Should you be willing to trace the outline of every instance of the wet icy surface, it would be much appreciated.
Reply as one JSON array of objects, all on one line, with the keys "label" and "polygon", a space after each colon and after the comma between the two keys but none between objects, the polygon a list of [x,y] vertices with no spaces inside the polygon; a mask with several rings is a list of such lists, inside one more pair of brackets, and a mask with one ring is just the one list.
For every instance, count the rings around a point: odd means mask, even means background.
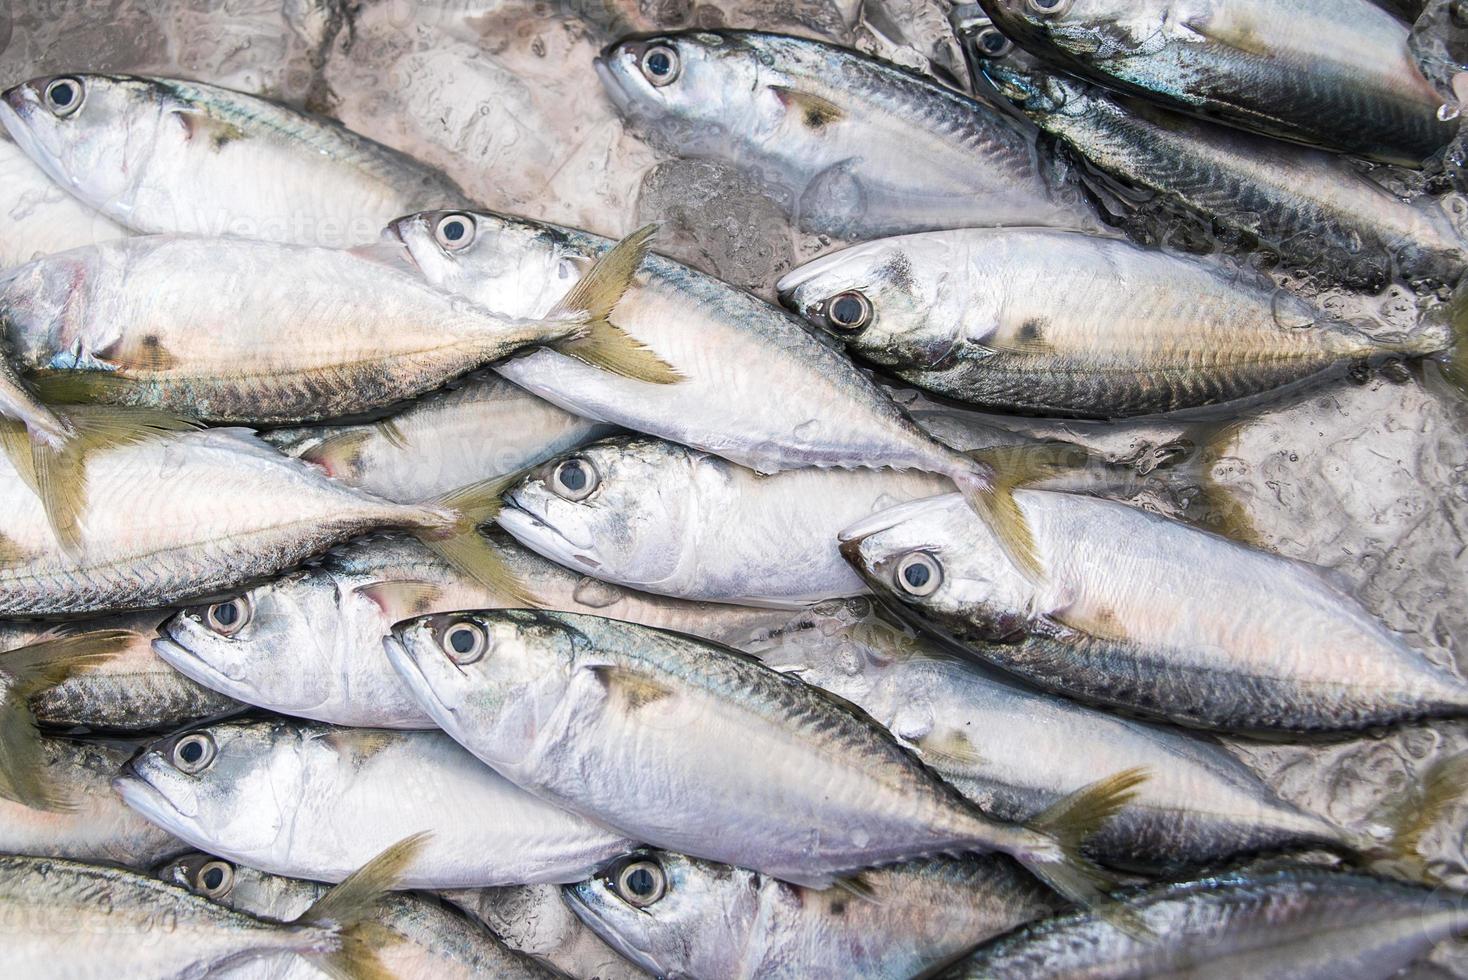
[{"label": "wet icy surface", "polygon": [[[368,0],[350,6],[338,0],[12,0],[0,7],[0,80],[7,84],[57,70],[85,70],[177,74],[262,93],[330,114],[362,132],[442,167],[484,205],[617,235],[650,220],[664,223],[660,250],[769,297],[776,276],[831,244],[790,227],[779,197],[756,177],[715,162],[669,160],[626,131],[602,94],[590,61],[603,44],[626,31],[703,25],[784,30],[854,45],[953,78],[963,67],[941,0],[819,0],[700,3],[693,0],[477,0]],[[1468,405],[1449,394],[1434,367],[1387,366],[1301,395],[1247,419],[1201,467],[1236,502],[1258,545],[1326,567],[1370,609],[1436,662],[1464,661],[1468,607]],[[1232,743],[1283,796],[1347,824],[1365,821],[1377,807],[1396,798],[1433,758],[1468,747],[1468,727],[1441,723],[1326,744],[1296,746]],[[1134,498],[1140,506],[1202,520],[1196,471],[1185,468]],[[12,219],[48,220],[87,238],[68,202],[55,193],[10,194],[0,188],[0,204]],[[1429,841],[1441,872],[1468,886],[1463,836],[1467,807]],[[1183,427],[1166,425],[1113,434],[1100,442],[1142,466]],[[1388,297],[1326,299],[1400,324],[1408,305],[1401,292]],[[1468,958],[1445,946],[1433,957],[1468,977]],[[1028,427],[1089,439],[1079,427],[1054,424]]]}]

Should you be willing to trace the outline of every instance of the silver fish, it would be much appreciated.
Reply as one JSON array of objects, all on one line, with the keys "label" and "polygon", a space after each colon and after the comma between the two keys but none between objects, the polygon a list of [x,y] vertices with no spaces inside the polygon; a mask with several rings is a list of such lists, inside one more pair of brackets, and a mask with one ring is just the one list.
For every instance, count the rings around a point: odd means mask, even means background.
[{"label": "silver fish", "polygon": [[380,893],[396,884],[401,865],[412,857],[420,841],[405,840],[383,852],[293,922],[282,923],[232,911],[183,889],[135,872],[50,858],[0,856],[0,925],[0,970],[12,977],[64,977],[70,980],[109,980],[116,977],[190,977],[211,974],[215,968],[288,952],[314,961],[333,977],[382,977],[376,950],[384,938],[373,920]]},{"label": "silver fish", "polygon": [[493,374],[472,376],[460,386],[424,397],[399,413],[372,424],[275,430],[264,435],[265,440],[324,469],[331,477],[389,500],[407,503],[425,500],[470,484],[510,474],[615,431],[612,426],[575,416]]},{"label": "silver fish", "polygon": [[387,647],[390,658],[439,725],[515,783],[652,845],[760,871],[793,882],[818,888],[863,867],[946,851],[1006,851],[1058,888],[1080,899],[1090,895],[1094,876],[1077,849],[1081,839],[1126,799],[1140,775],[1134,771],[1102,780],[1027,827],[991,821],[933,774],[858,708],[735,651],[685,636],[583,615],[504,609],[430,616],[399,623]]},{"label": "silver fish", "polygon": [[41,256],[123,237],[128,233],[102,215],[72,198],[54,184],[46,175],[14,142],[0,137],[0,214],[5,216],[6,224],[0,235],[0,270],[20,265]]},{"label": "silver fish", "polygon": [[[459,978],[492,977],[507,980],[548,980],[556,975],[531,959],[508,948],[480,923],[454,911],[432,897],[413,894],[392,894],[381,899],[374,920],[384,929],[384,941],[377,955],[388,975],[407,978]],[[302,915],[331,889],[317,882],[273,875],[197,852],[176,859],[156,871],[158,879],[176,885],[232,910],[271,920],[290,921]],[[327,974],[297,957],[284,957],[273,976],[321,977]]]},{"label": "silver fish", "polygon": [[1378,980],[1389,977],[1430,951],[1438,943],[1468,930],[1468,918],[1460,895],[1311,867],[1260,873],[1233,873],[1124,893],[1117,900],[1151,931],[1144,939],[1128,934],[1087,912],[1074,913],[1031,925],[981,948],[973,956],[939,975],[946,980],[969,978],[1086,978],[1090,980],[1155,977],[1224,978],[1248,977],[1263,980]]},{"label": "silver fish", "polygon": [[567,301],[541,320],[504,316],[433,288],[410,271],[345,250],[242,240],[143,236],[44,257],[0,277],[0,310],[10,333],[14,362],[30,370],[64,371],[60,382],[75,399],[147,407],[214,422],[278,423],[337,417],[366,412],[425,393],[463,374],[528,346],[555,345],[604,367],[651,380],[673,380],[660,365],[604,319],[623,293],[652,233],[646,228],[610,251]]},{"label": "silver fish", "polygon": [[799,607],[815,601],[865,593],[866,586],[839,554],[838,531],[864,517],[904,501],[945,493],[948,481],[920,472],[800,469],[764,476],[715,456],[657,439],[621,437],[594,444],[538,468],[507,493],[495,521],[528,547],[568,568],[622,585],[685,599],[780,607]]},{"label": "silver fish", "polygon": [[404,154],[359,135],[333,121],[226,88],[185,80],[88,73],[41,77],[11,88],[0,99],[0,121],[14,139],[58,184],[104,215],[136,232],[238,237],[339,248],[372,241],[391,218],[426,208],[465,206],[471,202],[449,178]]},{"label": "silver fish", "polygon": [[790,191],[795,218],[808,230],[856,239],[912,231],[980,225],[1051,225],[1093,229],[1099,223],[1076,189],[1054,183],[1038,156],[1032,130],[1000,110],[892,65],[832,44],[775,34],[740,31],[696,31],[630,38],[609,46],[595,64],[609,98],[660,147],[680,156],[724,159],[768,174]]},{"label": "silver fish", "polygon": [[[960,400],[1001,410],[1107,418],[1174,411],[1244,399],[1336,370],[1356,360],[1395,354],[1430,356],[1454,347],[1450,326],[1434,319],[1400,341],[1378,340],[1261,278],[1120,240],[1045,229],[973,229],[904,236],[856,245],[814,260],[783,277],[777,286],[785,303],[843,340],[851,350],[921,387]],[[1449,370],[1455,376],[1468,362],[1460,344]]]},{"label": "silver fish", "polygon": [[1452,140],[1458,122],[1438,116],[1444,101],[1419,70],[1408,49],[1408,25],[1368,0],[1300,0],[1284,11],[1269,0],[1083,0],[979,0],[998,28],[1025,48],[1071,71],[1186,111],[1280,138],[1416,167]]},{"label": "silver fish", "polygon": [[815,891],[752,872],[665,852],[639,852],[615,862],[603,874],[563,890],[572,909],[618,950],[656,976],[706,980],[842,980],[856,976],[873,980],[908,980],[983,941],[1057,909],[1057,899],[1011,861],[1000,856],[913,862],[861,872],[847,887]]},{"label": "silver fish", "polygon": [[949,495],[899,506],[842,532],[842,551],[878,593],[912,616],[916,624],[967,644],[974,653],[1041,686],[1088,701],[1202,727],[1238,732],[1350,730],[1420,718],[1468,714],[1468,683],[1424,659],[1312,568],[1119,503],[1047,491],[1019,490],[1014,495],[1034,533],[1042,575],[1038,580],[1007,559],[992,530],[969,515],[961,498]]},{"label": "silver fish", "polygon": [[516,788],[441,733],[342,728],[280,719],[221,723],[186,731],[154,743],[133,759],[114,784],[128,805],[195,847],[274,874],[338,882],[385,842],[424,831],[433,835],[404,870],[399,884],[405,888],[467,888],[519,883],[576,881],[633,846],[626,839]]}]

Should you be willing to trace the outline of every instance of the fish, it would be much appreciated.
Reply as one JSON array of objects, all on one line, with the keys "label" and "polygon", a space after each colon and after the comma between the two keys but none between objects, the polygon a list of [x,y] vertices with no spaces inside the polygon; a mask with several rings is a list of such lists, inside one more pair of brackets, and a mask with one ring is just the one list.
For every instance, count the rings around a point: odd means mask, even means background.
[{"label": "fish", "polygon": [[209,84],[178,79],[93,73],[40,76],[0,94],[0,122],[14,140],[57,184],[106,217],[137,233],[240,237],[290,244],[339,248],[371,242],[391,218],[428,208],[467,206],[471,199],[448,177],[398,151],[361,136],[331,120],[252,95]]},{"label": "fish", "polygon": [[797,608],[818,600],[864,594],[867,587],[840,555],[835,535],[848,524],[898,503],[948,492],[948,480],[917,471],[799,469],[764,476],[712,455],[653,438],[619,437],[589,445],[536,468],[506,494],[495,522],[527,547],[571,569],[625,586],[689,600]]},{"label": "fish", "polygon": [[530,610],[487,610],[433,615],[400,622],[385,646],[390,660],[442,729],[515,784],[649,845],[755,870],[792,883],[822,888],[865,867],[949,851],[1005,851],[1062,893],[1080,901],[1093,897],[1100,873],[1079,854],[1080,841],[1128,798],[1143,774],[1131,771],[1100,780],[1025,827],[992,821],[935,775],[858,708],[738,652],[690,637],[591,616]]},{"label": "fish", "polygon": [[1150,775],[1113,817],[1086,840],[1082,850],[1096,862],[1119,870],[1172,874],[1252,853],[1322,848],[1376,867],[1423,869],[1415,849],[1422,835],[1464,787],[1464,762],[1451,755],[1426,767],[1402,798],[1412,800],[1406,808],[1386,807],[1358,831],[1284,801],[1249,767],[1216,740],[1169,726],[1103,711],[1013,683],[919,634],[914,635],[876,616],[851,622],[815,615],[749,649],[765,664],[849,700],[885,726],[935,772],[996,820],[1022,825],[1104,773],[1144,768]]},{"label": "fish", "polygon": [[650,980],[651,975],[622,957],[574,914],[563,899],[561,886],[544,884],[442,892],[438,893],[442,898],[482,921],[508,945],[571,977],[593,977],[597,980]]},{"label": "fish", "polygon": [[[448,978],[494,977],[506,980],[547,980],[557,976],[529,957],[512,950],[483,926],[431,896],[408,893],[392,893],[380,899],[374,920],[383,928],[385,942],[378,956],[388,976]],[[329,891],[329,886],[316,882],[273,875],[196,851],[176,858],[157,870],[156,877],[237,912],[275,921],[291,921],[302,915]],[[280,957],[280,966],[303,978],[328,975],[296,957]]]},{"label": "fish", "polygon": [[607,47],[594,64],[606,94],[619,111],[660,150],[684,157],[719,159],[758,171],[784,187],[794,219],[803,229],[853,240],[933,228],[1034,224],[1096,229],[1100,223],[1078,189],[1058,180],[1046,167],[1035,144],[1033,129],[987,102],[978,101],[887,62],[821,41],[753,31],[697,31],[627,37]]},{"label": "fish", "polygon": [[1397,278],[1455,284],[1468,268],[1468,243],[1441,199],[1427,194],[1409,204],[1336,154],[1279,141],[1187,116],[1029,65],[1012,56],[982,63],[984,77],[1042,130],[1059,140],[1087,165],[1087,179],[1114,202],[1146,197],[1145,209],[1159,202],[1181,213],[1195,215],[1210,230],[1222,230],[1246,246],[1263,246],[1286,263],[1326,273],[1332,281],[1376,292]]},{"label": "fish", "polygon": [[38,727],[118,734],[176,728],[190,722],[243,710],[244,705],[187,678],[151,651],[158,626],[169,613],[153,611],[133,615],[87,620],[62,625],[44,621],[0,623],[0,665],[9,651],[57,638],[117,631],[110,656],[84,671],[74,673],[54,685],[43,687],[30,697],[28,705]]},{"label": "fish", "polygon": [[607,321],[654,232],[646,227],[609,251],[563,303],[539,320],[505,316],[441,292],[413,273],[351,251],[246,240],[143,236],[48,256],[7,274],[0,289],[0,316],[8,322],[13,362],[33,372],[54,372],[67,400],[151,408],[194,419],[219,423],[280,424],[365,413],[431,391],[450,380],[528,346],[553,345],[602,368],[662,384],[674,380],[663,365]]},{"label": "fish", "polygon": [[[10,510],[0,553],[0,616],[43,616],[152,608],[223,592],[294,567],[333,546],[379,529],[409,529],[488,584],[505,584],[491,554],[480,546],[473,527],[490,518],[504,487],[466,488],[430,504],[398,505],[331,481],[315,468],[283,456],[244,429],[148,430],[137,442],[100,446],[87,456],[81,477],[54,487],[53,517],[32,493],[30,475],[9,460],[0,461],[0,498]],[[127,410],[103,409],[107,418],[135,419]]]},{"label": "fish", "polygon": [[1378,339],[1263,278],[1121,240],[1046,229],[972,229],[905,236],[857,245],[813,260],[783,277],[777,287],[784,303],[846,343],[852,352],[931,392],[996,410],[1097,418],[1123,418],[1228,404],[1328,375],[1358,361],[1397,355],[1445,358],[1444,373],[1460,384],[1468,382],[1461,298],[1405,336]]},{"label": "fish", "polygon": [[425,396],[395,415],[367,424],[276,429],[262,434],[266,441],[323,469],[329,476],[383,498],[407,504],[422,501],[470,484],[516,473],[574,447],[614,434],[615,427],[571,414],[493,374],[470,376],[457,387]]},{"label": "fish", "polygon": [[[676,384],[648,385],[581,368],[573,359],[540,349],[494,366],[497,372],[537,395],[573,413],[710,452],[763,473],[810,467],[915,469],[946,476],[1003,531],[1019,556],[1026,552],[1025,529],[1014,524],[1007,491],[1023,474],[996,473],[991,466],[936,440],[913,421],[890,396],[831,343],[813,334],[800,320],[754,296],[660,256],[651,255],[615,312],[618,325],[672,367],[683,379]],[[577,282],[584,264],[608,248],[609,240],[575,230],[486,212],[428,212],[395,221],[388,229],[433,286],[516,316],[550,309]],[[446,247],[440,243],[436,228],[468,221],[474,230]]]},{"label": "fish", "polygon": [[952,494],[898,506],[841,532],[842,552],[886,603],[912,623],[1035,685],[1082,701],[1196,727],[1238,733],[1347,731],[1468,713],[1468,683],[1411,648],[1329,580],[1321,570],[1113,501],[1041,490],[1019,490],[1014,497],[1033,528],[1044,579],[1037,581],[1009,560],[990,529],[970,517],[962,499]]},{"label": "fish", "polygon": [[[340,725],[377,728],[434,729],[435,723],[384,656],[382,643],[398,620],[425,613],[519,604],[452,564],[412,538],[376,536],[334,551],[316,562],[239,593],[174,613],[161,626],[153,645],[156,657],[196,682],[239,701],[284,714]],[[540,605],[567,611],[596,613],[688,631],[730,642],[756,642],[788,623],[789,613],[680,601],[632,592],[577,575],[527,551],[502,532],[485,536],[481,544]]]},{"label": "fish", "polygon": [[17,856],[0,856],[0,901],[5,941],[0,944],[0,967],[7,975],[107,980],[118,976],[153,977],[200,976],[226,966],[281,953],[292,953],[311,961],[333,977],[369,979],[384,976],[378,952],[385,939],[373,920],[379,895],[396,884],[399,868],[412,858],[421,841],[409,839],[389,847],[292,922],[278,922],[230,910],[179,887],[135,871],[52,858]]},{"label": "fish", "polygon": [[1120,894],[1115,898],[1150,928],[1151,940],[1141,940],[1082,910],[1026,926],[981,948],[939,975],[942,979],[1059,977],[1122,978],[1162,976],[1369,980],[1391,976],[1429,952],[1435,945],[1468,929],[1460,895],[1371,877],[1311,867],[1255,872],[1227,872],[1187,881],[1154,885]]},{"label": "fish", "polygon": [[1107,0],[1074,4],[1068,0],[979,0],[997,28],[1027,50],[1070,72],[1174,108],[1268,136],[1416,168],[1454,139],[1458,123],[1438,114],[1445,101],[1422,74],[1408,49],[1408,25],[1368,0],[1306,0],[1292,5],[1285,17],[1270,0],[1206,0],[1180,8],[1170,0]]},{"label": "fish", "polygon": [[911,862],[864,871],[855,878],[859,893],[838,886],[819,892],[747,870],[653,850],[628,855],[592,879],[562,888],[568,905],[613,947],[655,976],[716,980],[810,980],[858,977],[907,980],[1017,926],[1059,910],[1057,898],[1013,862],[1001,856]]},{"label": "fish", "polygon": [[41,169],[13,142],[0,136],[0,214],[6,215],[6,226],[0,233],[0,270],[29,262],[41,256],[127,236],[128,232],[58,188]]},{"label": "fish", "polygon": [[402,871],[397,888],[467,888],[526,883],[565,883],[578,880],[633,847],[624,837],[526,793],[484,765],[441,732],[406,732],[333,726],[278,718],[223,722],[186,730],[148,744],[113,782],[125,803],[195,848],[274,875],[337,882],[387,841],[425,831],[433,835]]}]

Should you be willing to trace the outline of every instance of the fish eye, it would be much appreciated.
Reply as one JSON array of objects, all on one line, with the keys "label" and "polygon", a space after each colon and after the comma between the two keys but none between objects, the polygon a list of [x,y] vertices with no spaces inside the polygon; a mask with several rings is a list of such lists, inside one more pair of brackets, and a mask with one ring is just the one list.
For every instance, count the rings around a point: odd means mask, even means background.
[{"label": "fish eye", "polygon": [[201,865],[193,875],[193,888],[196,893],[216,899],[228,894],[235,882],[235,869],[228,863],[217,859]]},{"label": "fish eye", "polygon": [[70,77],[63,77],[52,80],[45,88],[43,98],[47,107],[55,116],[63,118],[72,114],[80,107],[84,93],[84,87],[80,80]]},{"label": "fish eye", "polygon": [[986,57],[993,58],[1000,58],[1011,52],[1014,46],[1012,41],[996,28],[989,26],[979,31],[974,40],[977,50]]},{"label": "fish eye", "polygon": [[214,604],[208,607],[205,613],[205,623],[213,631],[223,636],[232,636],[239,632],[250,621],[250,605],[244,597],[236,597],[227,601]]},{"label": "fish eye", "polygon": [[644,859],[627,864],[618,870],[612,883],[615,891],[627,902],[637,908],[644,908],[660,900],[667,893],[667,882],[665,873],[659,864],[654,861]]},{"label": "fish eye", "polygon": [[861,292],[853,290],[841,293],[831,298],[827,304],[826,315],[830,323],[840,331],[854,332],[863,329],[871,321],[872,309],[870,302]]},{"label": "fish eye", "polygon": [[435,238],[442,247],[451,251],[463,249],[473,242],[475,234],[475,223],[469,215],[454,213],[446,215],[439,220],[435,229]]},{"label": "fish eye", "polygon": [[599,484],[599,474],[589,461],[581,458],[572,458],[564,461],[557,465],[551,475],[552,488],[560,496],[568,500],[577,501],[583,500],[596,490]]},{"label": "fish eye", "polygon": [[440,642],[441,647],[451,660],[460,665],[468,665],[481,659],[488,647],[488,637],[483,628],[474,622],[465,620],[451,625],[443,632]]},{"label": "fish eye", "polygon": [[930,555],[924,552],[912,552],[904,557],[899,563],[896,570],[896,583],[901,590],[916,597],[923,597],[933,594],[942,583],[942,569],[938,562]]},{"label": "fish eye", "polygon": [[181,738],[174,744],[171,755],[174,766],[186,774],[196,774],[205,770],[211,765],[217,754],[217,747],[212,737],[207,732],[195,732]]},{"label": "fish eye", "polygon": [[660,44],[649,47],[644,51],[640,60],[640,67],[644,75],[651,84],[658,87],[664,86],[676,80],[680,72],[681,64],[679,55],[673,47],[665,44]]},{"label": "fish eye", "polygon": [[1072,0],[1027,0],[1028,7],[1034,12],[1042,16],[1052,17],[1062,14],[1071,6]]}]

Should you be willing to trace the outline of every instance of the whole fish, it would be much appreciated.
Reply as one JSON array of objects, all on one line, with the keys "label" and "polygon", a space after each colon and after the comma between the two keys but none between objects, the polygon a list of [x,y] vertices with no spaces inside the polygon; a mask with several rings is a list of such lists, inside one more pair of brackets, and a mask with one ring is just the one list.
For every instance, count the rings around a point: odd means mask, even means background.
[{"label": "whole fish", "polygon": [[1438,116],[1444,100],[1422,74],[1408,49],[1408,25],[1369,0],[1300,0],[1283,13],[1271,0],[1091,0],[979,0],[998,28],[1020,45],[1070,71],[1173,107],[1267,135],[1409,166],[1419,166],[1453,139],[1458,122]]},{"label": "whole fish", "polygon": [[1015,567],[990,529],[970,515],[955,494],[898,506],[842,532],[842,551],[875,590],[922,627],[965,644],[973,653],[1038,685],[1087,701],[1196,726],[1236,732],[1350,730],[1425,718],[1468,714],[1468,683],[1429,662],[1327,581],[1318,570],[1117,502],[1055,492],[1020,490],[1015,500],[1034,530],[1041,580]]},{"label": "whole fish", "polygon": [[38,775],[62,803],[47,810],[0,797],[0,853],[112,863],[144,870],[187,849],[187,845],[127,806],[112,788],[111,782],[133,754],[136,744],[46,737],[38,739],[39,750],[31,764],[39,768]]},{"label": "whole fish", "polygon": [[241,703],[195,682],[172,667],[154,653],[151,647],[159,626],[170,614],[157,611],[63,625],[40,621],[0,624],[0,666],[10,651],[60,637],[106,631],[120,633],[110,644],[111,654],[101,662],[32,694],[28,706],[37,724],[45,727],[119,733],[175,729],[189,722],[242,710]]},{"label": "whole fish", "polygon": [[[338,550],[315,563],[234,596],[180,612],[164,622],[154,646],[157,657],[198,682],[244,702],[276,712],[342,725],[415,729],[438,727],[384,656],[382,644],[396,621],[422,613],[497,607],[506,599],[413,539],[377,537]],[[567,611],[595,613],[687,631],[730,643],[756,641],[788,623],[790,614],[667,599],[625,590],[577,575],[539,557],[498,533],[483,541],[509,574],[545,607]]]},{"label": "whole fish", "polygon": [[655,850],[628,855],[596,877],[563,889],[568,903],[608,943],[654,975],[699,980],[838,980],[855,977],[883,980],[907,980],[993,937],[1057,909],[1059,902],[1033,878],[1003,856],[913,862],[864,871],[853,878],[857,893],[842,887],[816,891],[753,872]]},{"label": "whole fish", "polygon": [[840,555],[836,535],[847,525],[900,502],[945,493],[948,481],[922,472],[801,469],[764,476],[717,457],[658,439],[620,437],[587,446],[536,469],[507,494],[495,521],[529,548],[574,570],[622,585],[685,599],[796,608],[817,600],[865,593],[866,586]]},{"label": "whole fish", "polygon": [[1206,406],[1242,399],[1318,376],[1358,360],[1395,354],[1427,356],[1453,350],[1449,371],[1458,379],[1468,379],[1468,344],[1454,344],[1467,318],[1452,308],[1453,327],[1435,317],[1397,341],[1378,340],[1263,279],[1120,240],[1045,229],[974,229],[905,236],[857,245],[814,260],[786,275],[777,286],[785,303],[843,340],[853,352],[932,392],[999,410],[1114,418]]},{"label": "whole fish", "polygon": [[387,648],[391,660],[440,726],[515,783],[651,845],[756,870],[798,884],[821,887],[864,867],[948,851],[1006,851],[1057,888],[1079,899],[1091,897],[1097,875],[1077,850],[1082,839],[1128,798],[1140,775],[1134,771],[1105,778],[1025,827],[989,820],[857,708],[741,653],[693,638],[585,615],[516,610],[433,615],[399,623]]},{"label": "whole fish", "polygon": [[314,468],[281,455],[244,429],[152,431],[133,443],[101,447],[88,454],[82,478],[51,487],[59,519],[53,519],[31,492],[29,475],[0,459],[0,497],[10,509],[0,559],[0,614],[33,616],[156,607],[218,593],[289,569],[333,546],[379,529],[408,529],[482,581],[507,588],[492,552],[482,547],[473,527],[491,517],[503,487],[469,488],[440,498],[441,503],[410,505],[390,503],[330,480]]},{"label": "whole fish", "polygon": [[1257,242],[1290,263],[1327,272],[1336,281],[1377,291],[1396,276],[1454,284],[1468,267],[1468,243],[1439,199],[1427,196],[1408,204],[1335,154],[1278,141],[1186,116],[1024,64],[1013,56],[983,63],[986,78],[1031,120],[1085,161],[1104,192],[1116,181],[1126,192],[1111,197],[1124,200],[1140,191],[1250,243]]},{"label": "whole fish", "polygon": [[[1012,527],[1003,491],[1006,476],[929,436],[844,354],[783,311],[711,277],[654,254],[616,310],[617,324],[681,375],[679,384],[651,386],[590,369],[554,351],[538,350],[495,366],[501,375],[569,411],[710,452],[763,473],[808,467],[916,469],[948,477],[1015,542],[1016,554],[1025,552],[1023,528]],[[607,239],[574,230],[488,213],[430,212],[405,218],[389,226],[428,280],[436,286],[513,315],[531,315],[552,308],[574,285],[582,267],[611,244]],[[473,230],[444,246],[438,229],[459,229],[462,221]]]},{"label": "whole fish", "polygon": [[528,346],[553,345],[590,362],[648,380],[672,381],[664,367],[605,319],[625,290],[652,233],[646,228],[609,252],[563,303],[541,320],[504,316],[433,288],[410,271],[345,250],[241,240],[153,236],[132,238],[45,257],[0,278],[0,316],[8,323],[14,362],[32,370],[59,371],[73,399],[154,408],[213,422],[283,423],[364,413],[427,392],[471,370]]},{"label": "whole fish", "polygon": [[599,980],[650,980],[650,975],[624,958],[608,945],[570,909],[563,899],[561,886],[545,884],[444,892],[438,894],[482,921],[510,947],[532,956],[571,977],[590,977]]},{"label": "whole fish", "polygon": [[21,265],[41,256],[123,237],[128,233],[105,217],[66,194],[12,141],[0,137],[0,213],[7,221],[0,233],[0,270]]},{"label": "whole fish", "polygon": [[[374,919],[386,932],[378,957],[390,977],[455,978],[493,977],[508,980],[545,980],[557,976],[529,958],[510,949],[480,923],[460,914],[432,897],[413,894],[392,894],[380,899]],[[235,911],[271,920],[290,921],[302,915],[329,891],[329,886],[316,882],[273,875],[195,852],[173,860],[158,870],[156,877]],[[285,957],[276,976],[320,977],[330,975],[295,957]]]},{"label": "whole fish", "polygon": [[218,723],[154,742],[130,762],[114,785],[128,805],[198,849],[275,874],[337,882],[386,841],[426,831],[433,834],[400,876],[402,888],[457,888],[578,880],[633,846],[626,839],[522,791],[484,765],[442,733],[343,728],[279,719]]},{"label": "whole fish", "polygon": [[373,424],[274,430],[264,435],[265,440],[324,469],[333,478],[387,499],[405,503],[419,502],[470,484],[510,474],[615,431],[614,427],[575,416],[495,375],[473,376],[456,388],[424,397],[399,413]]},{"label": "whole fish", "polygon": [[910,231],[980,225],[1051,225],[1093,229],[1099,223],[1076,189],[1054,182],[1038,155],[1032,130],[1000,110],[893,65],[833,44],[776,34],[747,31],[695,31],[629,38],[607,47],[595,65],[611,102],[659,146],[680,156],[720,158],[768,174],[790,190],[795,218],[808,230],[858,239]]},{"label": "whole fish", "polygon": [[427,208],[465,206],[470,201],[446,176],[402,153],[358,135],[335,122],[241,92],[193,81],[88,73],[41,77],[11,88],[0,97],[0,121],[18,144],[61,186],[113,220],[136,232],[241,237],[295,244],[344,247],[372,241],[391,218]]},{"label": "whole fish", "polygon": [[334,978],[364,978],[384,976],[377,951],[386,940],[373,918],[382,892],[396,885],[400,867],[413,856],[420,841],[405,840],[383,852],[292,922],[280,922],[230,910],[180,887],[131,871],[52,858],[0,856],[0,931],[0,970],[10,977],[64,977],[70,980],[110,980],[117,977],[191,977],[214,973],[215,969],[288,952],[313,961]]},{"label": "whole fish", "polygon": [[1364,876],[1304,867],[1259,873],[1231,873],[1122,893],[1116,899],[1151,931],[1145,938],[1131,935],[1085,911],[1038,922],[988,944],[940,975],[945,980],[965,978],[1085,978],[1089,980],[1154,977],[1226,978],[1247,977],[1263,980],[1379,980],[1396,974],[1439,943],[1468,929],[1468,916],[1458,895]]}]

